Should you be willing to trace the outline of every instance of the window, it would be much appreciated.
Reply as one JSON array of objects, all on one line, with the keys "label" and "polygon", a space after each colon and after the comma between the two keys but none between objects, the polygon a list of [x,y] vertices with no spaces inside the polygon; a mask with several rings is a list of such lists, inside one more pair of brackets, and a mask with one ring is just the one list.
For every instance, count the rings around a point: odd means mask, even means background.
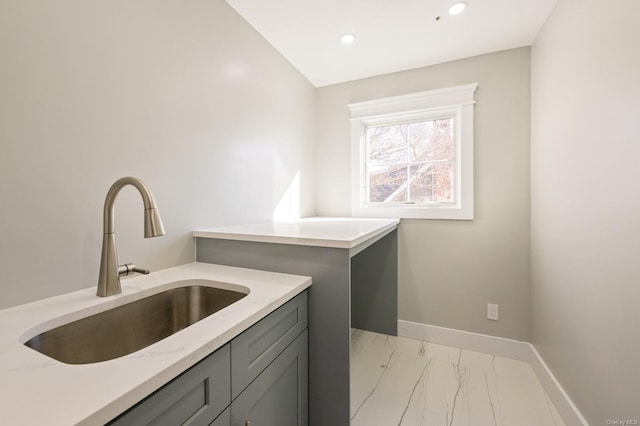
[{"label": "window", "polygon": [[477,84],[463,86],[365,102],[350,105],[352,120],[352,216],[440,219],[473,219],[473,97]]},{"label": "window", "polygon": [[455,157],[454,130],[454,116],[438,118],[426,118],[416,121],[377,125],[367,125],[365,133],[366,143],[365,163],[366,173],[366,204],[384,203],[407,204],[453,203],[455,199],[454,175]]}]

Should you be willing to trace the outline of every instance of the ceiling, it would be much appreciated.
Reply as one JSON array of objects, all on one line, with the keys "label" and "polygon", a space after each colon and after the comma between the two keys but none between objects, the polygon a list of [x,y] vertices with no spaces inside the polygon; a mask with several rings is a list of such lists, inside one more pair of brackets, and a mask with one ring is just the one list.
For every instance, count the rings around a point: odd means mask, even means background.
[{"label": "ceiling", "polygon": [[[558,0],[467,0],[469,6],[461,15],[450,16],[447,8],[457,0],[225,0],[313,84],[317,87],[445,62],[463,58],[532,44],[536,36]],[[340,35],[351,32],[357,36],[356,41],[348,46],[340,42]]]}]

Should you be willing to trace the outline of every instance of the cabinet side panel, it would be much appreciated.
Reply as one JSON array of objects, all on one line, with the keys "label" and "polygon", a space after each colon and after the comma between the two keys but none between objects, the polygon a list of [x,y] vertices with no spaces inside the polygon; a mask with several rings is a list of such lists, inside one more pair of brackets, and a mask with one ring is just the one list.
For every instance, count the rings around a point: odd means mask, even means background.
[{"label": "cabinet side panel", "polygon": [[398,270],[397,247],[397,231],[394,231],[376,243],[354,256],[351,260],[351,313],[352,327],[365,330],[391,335],[397,335],[398,312]]},{"label": "cabinet side panel", "polygon": [[314,282],[308,291],[309,306],[309,421],[311,426],[348,426],[350,422],[350,377],[349,373],[350,353],[350,260],[348,250],[344,249],[237,241],[202,238],[196,238],[197,261],[218,264],[300,275],[311,276]]}]

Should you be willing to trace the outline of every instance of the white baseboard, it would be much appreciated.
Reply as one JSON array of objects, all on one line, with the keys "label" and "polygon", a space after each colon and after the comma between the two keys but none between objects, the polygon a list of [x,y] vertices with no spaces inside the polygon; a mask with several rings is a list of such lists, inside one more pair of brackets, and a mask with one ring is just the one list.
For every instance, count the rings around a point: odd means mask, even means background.
[{"label": "white baseboard", "polygon": [[462,348],[528,362],[554,405],[567,426],[588,426],[587,422],[566,393],[533,345],[526,342],[469,332],[441,327],[407,321],[398,320],[398,336],[422,340],[434,343]]},{"label": "white baseboard", "polygon": [[529,362],[534,372],[540,381],[543,387],[559,413],[568,426],[588,426],[588,423],[574,404],[568,395],[557,380],[538,352],[533,345],[529,343],[531,351],[531,358]]},{"label": "white baseboard", "polygon": [[423,340],[439,344],[477,351],[529,362],[531,355],[529,343],[508,339],[435,326],[400,320],[398,322],[398,334],[399,336]]}]

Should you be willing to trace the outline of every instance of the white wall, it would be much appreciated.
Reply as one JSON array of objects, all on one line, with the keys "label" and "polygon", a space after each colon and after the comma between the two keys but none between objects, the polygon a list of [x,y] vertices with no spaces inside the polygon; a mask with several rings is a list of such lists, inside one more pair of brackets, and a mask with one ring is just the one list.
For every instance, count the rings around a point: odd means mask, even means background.
[{"label": "white wall", "polygon": [[[529,225],[530,49],[525,47],[428,67],[318,88],[317,153],[317,210],[320,215],[350,216],[350,142],[349,103],[479,82],[475,97],[474,122],[475,166],[475,221],[425,220],[402,220],[399,231],[399,319],[528,341],[530,328],[529,262]],[[486,320],[486,303],[498,303],[500,307],[500,322]]]},{"label": "white wall", "polygon": [[640,244],[640,80],[639,28],[640,1],[624,0],[613,3],[603,0],[560,0],[532,48],[532,159],[531,172],[532,194],[532,271],[533,343],[591,425],[606,425],[608,420],[640,419],[639,399],[640,393],[640,274],[639,266]]},{"label": "white wall", "polygon": [[5,0],[0,3],[0,308],[96,285],[102,235],[102,209],[107,190],[118,177],[132,175],[142,178],[154,193],[168,234],[162,238],[143,239],[142,200],[132,188],[124,189],[116,201],[116,231],[119,259],[156,270],[194,260],[191,229],[236,223],[268,220],[299,171],[302,215],[314,215],[314,146],[315,88],[222,0],[79,1]]}]

